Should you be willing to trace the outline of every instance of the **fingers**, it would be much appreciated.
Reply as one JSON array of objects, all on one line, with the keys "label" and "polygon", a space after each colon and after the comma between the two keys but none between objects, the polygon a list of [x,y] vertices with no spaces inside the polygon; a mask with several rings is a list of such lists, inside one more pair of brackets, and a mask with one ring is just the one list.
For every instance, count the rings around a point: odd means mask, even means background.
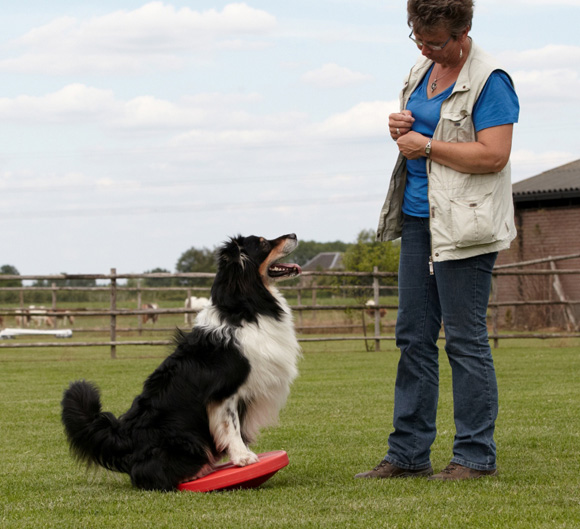
[{"label": "fingers", "polygon": [[405,110],[400,113],[394,113],[389,116],[389,129],[392,139],[397,140],[401,136],[408,133],[411,129],[412,125],[415,120],[412,116],[412,112]]},{"label": "fingers", "polygon": [[427,138],[416,132],[412,131],[404,136],[399,137],[397,140],[397,145],[400,153],[406,158],[410,160],[418,159],[423,156],[425,156],[424,147],[428,141]]}]

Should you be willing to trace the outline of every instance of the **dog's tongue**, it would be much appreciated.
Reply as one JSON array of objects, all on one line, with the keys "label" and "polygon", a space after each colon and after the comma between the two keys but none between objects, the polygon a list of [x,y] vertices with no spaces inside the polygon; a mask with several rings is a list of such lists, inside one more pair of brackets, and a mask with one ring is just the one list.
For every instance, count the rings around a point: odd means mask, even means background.
[{"label": "dog's tongue", "polygon": [[282,277],[292,277],[297,276],[301,274],[301,269],[299,265],[295,264],[290,264],[274,263],[268,270],[268,275],[273,278]]}]

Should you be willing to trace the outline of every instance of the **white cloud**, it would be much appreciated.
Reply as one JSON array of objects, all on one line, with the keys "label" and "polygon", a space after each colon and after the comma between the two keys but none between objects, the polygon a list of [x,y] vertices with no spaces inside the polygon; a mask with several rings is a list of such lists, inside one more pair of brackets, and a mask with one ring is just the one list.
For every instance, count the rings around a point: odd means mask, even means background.
[{"label": "white cloud", "polygon": [[578,159],[578,154],[562,151],[553,150],[541,151],[534,151],[526,149],[513,150],[510,157],[512,168],[512,180],[515,182],[537,175],[543,172]]},{"label": "white cloud", "polygon": [[557,8],[558,7],[580,7],[580,0],[482,0],[476,5],[483,7],[487,7],[491,8],[499,5],[504,8],[512,6],[515,7],[523,6],[524,8],[541,7]]},{"label": "white cloud", "polygon": [[507,51],[498,55],[501,61],[511,68],[522,69],[541,69],[546,68],[550,69],[561,68],[576,68],[580,67],[580,46],[551,44],[542,48],[519,51]]},{"label": "white cloud", "polygon": [[66,86],[55,92],[40,96],[30,96],[24,95],[13,98],[0,98],[0,119],[6,122],[44,124],[42,123],[97,124],[104,131],[117,130],[163,134],[167,145],[175,147],[230,146],[297,145],[314,139],[323,141],[339,138],[366,138],[386,135],[388,115],[398,109],[398,101],[362,102],[343,112],[332,115],[323,121],[316,123],[310,121],[307,114],[300,112],[278,112],[270,114],[261,114],[253,111],[252,105],[260,102],[261,98],[256,94],[245,95],[209,93],[185,97],[175,102],[148,96],[141,96],[126,100],[117,99],[113,92],[76,83]]},{"label": "white cloud", "polygon": [[153,67],[166,69],[180,67],[183,63],[183,54],[223,49],[263,48],[264,43],[250,40],[266,35],[276,27],[276,18],[265,11],[252,8],[243,3],[227,4],[221,12],[214,9],[201,12],[186,7],[179,9],[161,2],[152,2],[132,11],[122,10],[84,21],[69,17],[58,18],[43,26],[34,29],[12,42],[11,47],[21,54],[0,61],[0,71],[58,74],[85,72],[134,72]]},{"label": "white cloud", "polygon": [[53,93],[38,97],[34,96],[22,95],[15,98],[0,98],[0,117],[4,120],[39,123],[46,122],[77,122],[81,120],[85,121],[91,117],[109,115],[117,110],[118,105],[112,91],[94,88],[78,83],[67,86]]},{"label": "white cloud", "polygon": [[306,73],[302,75],[302,81],[311,85],[323,88],[333,88],[362,83],[372,80],[372,76],[353,71],[345,67],[342,67],[334,63],[329,63],[324,65],[320,68]]},{"label": "white cloud", "polygon": [[513,77],[517,92],[522,99],[533,99],[541,103],[553,106],[560,105],[565,101],[580,101],[580,77],[577,70],[567,69],[547,69],[545,70],[517,71],[513,73]]},{"label": "white cloud", "polygon": [[388,120],[388,115],[393,112],[398,111],[399,107],[398,101],[375,101],[373,102],[363,102],[356,105],[347,111],[331,116],[321,123],[313,126],[311,130],[314,135],[332,138],[333,137],[358,137],[387,136]]},{"label": "white cloud", "polygon": [[541,48],[518,51],[507,51],[499,54],[499,58],[512,74],[518,94],[522,100],[532,100],[541,106],[553,106],[571,101],[578,101],[580,97],[580,46],[551,44]]},{"label": "white cloud", "polygon": [[165,133],[169,130],[179,131],[180,137],[192,136],[197,139],[200,134],[206,141],[249,142],[264,141],[278,136],[280,132],[293,131],[307,122],[307,115],[300,112],[280,112],[268,115],[253,113],[252,106],[262,102],[261,96],[255,93],[249,94],[203,93],[183,97],[175,102],[146,95],[124,100],[116,98],[113,91],[96,88],[75,82],[55,92],[39,96],[20,95],[14,98],[0,98],[0,119],[6,122],[43,124],[50,123],[86,124],[95,123],[106,129],[116,129]]}]

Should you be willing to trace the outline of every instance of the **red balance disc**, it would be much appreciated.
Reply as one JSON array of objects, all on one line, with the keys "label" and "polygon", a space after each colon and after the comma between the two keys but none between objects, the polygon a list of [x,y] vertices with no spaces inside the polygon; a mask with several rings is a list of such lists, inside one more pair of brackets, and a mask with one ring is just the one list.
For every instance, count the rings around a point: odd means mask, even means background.
[{"label": "red balance disc", "polygon": [[289,461],[286,451],[274,451],[270,452],[258,454],[259,462],[243,467],[238,467],[231,463],[227,463],[216,466],[213,472],[199,479],[183,483],[178,486],[178,490],[183,490],[199,492],[204,492],[245,488],[253,488],[257,487],[266,481],[282,468],[288,465]]}]

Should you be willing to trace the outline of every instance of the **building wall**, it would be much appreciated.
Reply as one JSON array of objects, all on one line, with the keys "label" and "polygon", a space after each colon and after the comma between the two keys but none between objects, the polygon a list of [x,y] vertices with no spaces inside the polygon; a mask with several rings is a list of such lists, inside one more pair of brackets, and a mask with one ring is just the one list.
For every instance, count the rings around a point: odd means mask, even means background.
[{"label": "building wall", "polygon": [[[534,209],[516,209],[516,223],[518,227],[518,236],[510,249],[499,254],[497,265],[580,253],[580,236],[577,231],[580,224],[580,207],[565,207]],[[497,286],[497,301],[526,300],[555,300],[559,299],[553,286],[553,276],[526,276],[522,278],[510,277],[498,277]],[[505,308],[500,311],[500,325],[530,328],[563,327],[566,322],[563,306],[556,307],[527,307]],[[580,275],[559,275],[567,300],[580,300]],[[580,258],[555,262],[557,269],[580,269]],[[580,304],[573,307],[578,323],[580,320]],[[550,263],[526,268],[550,269]]]}]

